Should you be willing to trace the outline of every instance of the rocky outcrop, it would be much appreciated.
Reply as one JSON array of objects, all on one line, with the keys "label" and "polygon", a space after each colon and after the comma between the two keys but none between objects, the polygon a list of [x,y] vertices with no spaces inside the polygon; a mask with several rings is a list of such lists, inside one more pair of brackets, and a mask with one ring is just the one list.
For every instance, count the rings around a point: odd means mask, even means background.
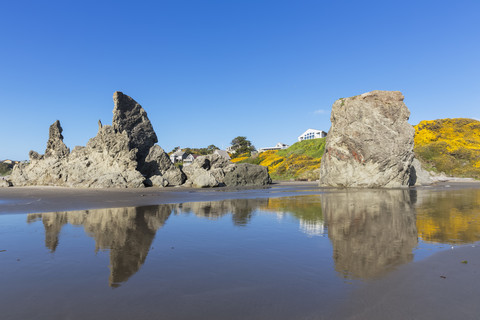
[{"label": "rocky outcrop", "polygon": [[272,182],[270,177],[268,173],[268,168],[261,166],[250,164],[243,163],[234,166],[231,170],[226,173],[224,181],[225,185],[230,186],[239,186],[262,185],[267,185]]},{"label": "rocky outcrop", "polygon": [[[161,177],[166,181],[166,185],[174,186],[178,186],[183,184],[186,179],[186,175],[177,167],[172,163],[167,153],[158,145],[153,145],[150,149],[148,154],[145,159],[144,163],[141,169],[141,172],[148,177],[154,177],[157,181]],[[150,178],[153,186],[159,186],[158,183],[153,183],[153,178]]]},{"label": "rocky outcrop", "polygon": [[114,95],[115,106],[112,126],[103,126],[99,121],[99,129],[96,137],[90,139],[85,147],[76,146],[71,153],[63,141],[62,128],[58,120],[50,126],[48,139],[45,154],[41,155],[34,151],[30,151],[30,163],[17,165],[12,172],[11,179],[14,186],[43,185],[57,186],[102,188],[115,187],[143,187],[145,179],[141,172],[137,170],[138,164],[138,157],[146,159],[136,146],[142,146],[141,151],[146,148],[142,141],[149,147],[156,141],[156,136],[144,110],[134,100],[117,91]]},{"label": "rocky outcrop", "polygon": [[114,105],[112,125],[115,130],[116,131],[121,133],[125,131],[129,139],[129,148],[132,150],[137,148],[136,155],[139,166],[142,166],[151,148],[158,140],[154,130],[145,110],[132,98],[117,91],[113,95]]},{"label": "rocky outcrop", "polygon": [[3,177],[1,177],[0,180],[0,187],[8,187],[12,186],[12,184],[7,178]]},{"label": "rocky outcrop", "polygon": [[419,160],[415,158],[414,158],[412,162],[412,164],[410,168],[410,180],[409,185],[429,185],[433,183],[434,181],[431,174],[423,168]]},{"label": "rocky outcrop", "polygon": [[[136,149],[130,150],[128,137],[125,132],[118,133],[110,126],[101,126],[99,130],[97,136],[89,140],[86,147],[75,147],[71,153],[64,155],[59,152],[60,148],[47,148],[47,152],[43,156],[33,151],[30,152],[30,163],[17,165],[12,172],[11,179],[15,186],[42,185],[76,187],[92,187],[96,188],[119,187],[143,187],[144,177],[137,170]],[[61,131],[60,121],[56,121],[52,126],[60,130],[50,130],[49,145],[56,146],[63,146],[63,136],[55,134]]]},{"label": "rocky outcrop", "polygon": [[224,174],[225,176],[224,170],[229,170],[229,166],[233,168],[234,164],[227,160],[217,155],[209,155],[205,156],[201,156],[196,158],[191,165],[185,166],[182,168],[187,177],[186,185],[202,188],[205,187],[215,187],[225,185],[223,180]]},{"label": "rocky outcrop", "polygon": [[320,186],[347,187],[365,187],[369,188],[384,187],[388,188],[401,187],[408,187],[410,179],[410,168],[414,157],[413,150],[414,128],[407,122],[410,112],[403,102],[404,96],[399,91],[373,91],[361,95],[337,100],[333,105],[331,116],[332,126],[327,136],[325,153],[322,159],[320,174]]},{"label": "rocky outcrop", "polygon": [[271,183],[271,179],[268,173],[268,168],[262,166],[250,164],[236,164],[216,154],[201,156],[195,159],[192,164],[183,168],[184,172],[187,176],[186,184],[196,187],[236,186],[257,186],[266,185]]},{"label": "rocky outcrop", "polygon": [[[11,175],[11,181],[14,186],[44,185],[55,186],[108,188],[110,187],[135,188],[147,186],[162,187],[184,185],[188,175],[189,184],[198,187],[212,187],[229,184],[224,182],[227,173],[237,166],[217,155],[199,157],[191,167],[186,167],[185,173],[171,162],[170,158],[161,147],[155,144],[158,139],[144,109],[132,98],[120,92],[115,92],[113,98],[115,105],[113,112],[112,126],[107,125],[103,126],[100,121],[97,135],[90,139],[85,147],[77,146],[71,152],[63,141],[62,128],[58,120],[50,126],[46,150],[44,155],[30,150],[30,163],[25,163],[15,166]],[[250,177],[244,177],[248,184],[255,184],[254,179]],[[255,169],[239,171],[252,176]]]},{"label": "rocky outcrop", "polygon": [[60,121],[57,120],[50,126],[49,131],[49,138],[47,142],[47,145],[45,153],[45,157],[51,157],[62,158],[67,156],[70,152],[69,148],[64,144],[63,139],[62,132],[63,130],[60,124]]}]

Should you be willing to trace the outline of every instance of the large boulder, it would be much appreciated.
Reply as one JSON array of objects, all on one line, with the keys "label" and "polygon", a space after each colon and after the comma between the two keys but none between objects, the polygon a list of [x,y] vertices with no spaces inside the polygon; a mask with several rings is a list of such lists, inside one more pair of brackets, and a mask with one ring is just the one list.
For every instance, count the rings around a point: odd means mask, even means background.
[{"label": "large boulder", "polygon": [[271,179],[268,173],[268,168],[262,166],[244,163],[235,165],[232,169],[225,174],[224,182],[226,186],[242,186],[263,185],[267,185],[272,183]]},{"label": "large boulder", "polygon": [[325,153],[322,159],[320,174],[320,186],[345,187],[362,187],[373,188],[382,187],[391,188],[408,186],[410,179],[410,169],[414,156],[413,150],[415,129],[406,121],[409,119],[410,113],[403,101],[404,97],[399,91],[372,91],[361,95],[337,100],[333,105],[331,115],[332,126],[327,136]]},{"label": "large boulder", "polygon": [[195,159],[191,165],[183,166],[183,171],[187,177],[186,185],[192,185],[196,187],[232,186],[257,186],[270,184],[271,180],[266,167],[250,164],[236,164],[216,154],[200,156]]},{"label": "large boulder", "polygon": [[414,158],[412,162],[412,164],[410,168],[410,180],[409,184],[412,185],[429,185],[433,183],[434,181],[431,174],[426,170],[423,168],[419,160],[415,158]]},{"label": "large boulder", "polygon": [[0,187],[8,187],[12,186],[11,182],[10,182],[6,179],[3,177],[1,178],[0,179]]},{"label": "large boulder", "polygon": [[200,188],[211,187],[215,187],[219,186],[219,183],[215,177],[211,172],[212,171],[202,170],[197,170],[192,178],[192,183],[194,187]]},{"label": "large boulder", "polygon": [[160,187],[165,187],[169,185],[169,182],[160,175],[154,175],[147,180],[149,185],[147,186]]},{"label": "large boulder", "polygon": [[169,186],[178,186],[183,184],[186,179],[186,175],[177,167],[173,164],[168,155],[161,147],[155,144],[155,145],[151,147],[142,167],[140,170],[144,175],[148,177],[155,176],[161,176],[167,181]]}]

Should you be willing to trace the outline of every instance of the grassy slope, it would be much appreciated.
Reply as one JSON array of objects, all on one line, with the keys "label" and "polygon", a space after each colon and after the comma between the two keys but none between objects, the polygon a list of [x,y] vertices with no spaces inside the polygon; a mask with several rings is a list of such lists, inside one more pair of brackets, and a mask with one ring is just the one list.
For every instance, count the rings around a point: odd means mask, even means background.
[{"label": "grassy slope", "polygon": [[318,170],[320,166],[321,160],[325,147],[325,138],[308,140],[295,143],[287,149],[275,151],[268,151],[261,153],[255,157],[240,157],[233,160],[240,163],[250,163],[257,164],[268,167],[272,179],[277,180],[300,179],[318,179]]},{"label": "grassy slope", "polygon": [[470,119],[459,118],[455,119],[445,119],[426,121],[420,122],[415,128],[416,132],[415,139],[415,153],[417,157],[425,166],[429,170],[446,173],[448,175],[480,179],[480,121]]},{"label": "grassy slope", "polygon": [[[446,119],[422,121],[415,128],[415,146],[414,150],[417,158],[422,162],[427,170],[442,172],[452,176],[480,178],[480,121],[469,119],[457,118],[459,119]],[[325,147],[325,138],[298,142],[284,150],[263,152],[256,157],[241,156],[233,160],[234,162],[259,164],[268,167],[272,179],[278,180],[299,179],[317,179],[319,174],[318,170]]]}]

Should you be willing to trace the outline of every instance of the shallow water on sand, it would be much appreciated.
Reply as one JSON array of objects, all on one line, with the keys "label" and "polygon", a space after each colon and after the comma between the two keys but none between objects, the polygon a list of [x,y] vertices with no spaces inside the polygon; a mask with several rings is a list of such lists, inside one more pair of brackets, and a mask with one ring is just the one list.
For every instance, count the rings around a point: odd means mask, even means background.
[{"label": "shallow water on sand", "polygon": [[0,215],[0,309],[3,319],[316,319],[336,317],[332,313],[348,301],[349,293],[360,283],[383,277],[397,267],[456,245],[480,241],[480,189],[460,190],[386,190],[340,191],[314,195],[264,199],[246,199],[161,205],[156,206],[10,215]]}]

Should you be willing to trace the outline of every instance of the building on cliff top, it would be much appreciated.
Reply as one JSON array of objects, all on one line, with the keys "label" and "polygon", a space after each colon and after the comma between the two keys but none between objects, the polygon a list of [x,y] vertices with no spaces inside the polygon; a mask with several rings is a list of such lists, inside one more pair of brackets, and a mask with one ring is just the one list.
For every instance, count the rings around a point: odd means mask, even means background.
[{"label": "building on cliff top", "polygon": [[274,147],[268,147],[260,148],[258,151],[259,153],[267,151],[277,150],[286,149],[290,146],[289,145],[282,143],[278,142]]},{"label": "building on cliff top", "polygon": [[327,136],[327,134],[325,131],[313,129],[307,129],[303,134],[298,137],[298,141],[300,141],[312,139],[323,138]]}]

